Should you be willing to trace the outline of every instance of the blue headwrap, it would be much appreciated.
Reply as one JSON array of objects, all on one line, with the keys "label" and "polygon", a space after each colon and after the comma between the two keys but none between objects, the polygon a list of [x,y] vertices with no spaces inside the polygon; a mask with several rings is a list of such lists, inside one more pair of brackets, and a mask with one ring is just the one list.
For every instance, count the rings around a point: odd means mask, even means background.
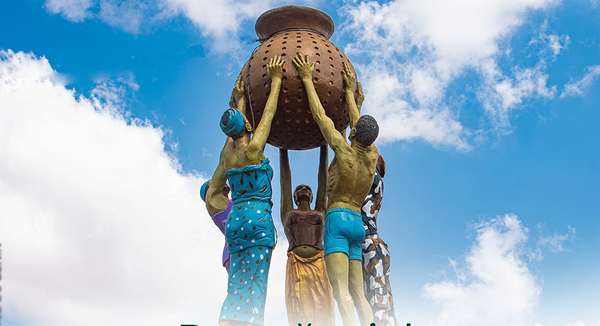
[{"label": "blue headwrap", "polygon": [[206,197],[209,186],[209,181],[204,182],[200,188],[200,196],[203,201],[206,201]]},{"label": "blue headwrap", "polygon": [[227,136],[232,137],[238,137],[244,132],[245,128],[245,121],[244,117],[241,112],[235,109],[229,109],[226,110],[223,114],[220,122],[220,126],[222,130]]}]

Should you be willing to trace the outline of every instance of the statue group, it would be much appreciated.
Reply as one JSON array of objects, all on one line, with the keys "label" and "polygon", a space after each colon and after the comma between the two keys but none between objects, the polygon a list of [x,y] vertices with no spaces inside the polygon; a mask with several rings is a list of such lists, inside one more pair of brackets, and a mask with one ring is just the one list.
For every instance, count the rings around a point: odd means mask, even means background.
[{"label": "statue group", "polygon": [[[263,325],[269,269],[276,242],[276,231],[272,216],[272,186],[273,170],[263,151],[267,143],[279,148],[281,199],[280,203],[281,223],[289,243],[285,285],[286,309],[290,325],[335,325],[335,303],[345,326],[356,325],[357,315],[360,325],[396,325],[389,276],[390,259],[387,246],[378,233],[376,220],[383,198],[383,178],[385,174],[385,163],[374,143],[380,130],[374,117],[359,114],[364,97],[351,62],[329,39],[334,27],[332,19],[322,12],[308,7],[287,6],[267,11],[257,21],[256,30],[261,42],[241,71],[233,89],[228,109],[221,115],[220,126],[226,137],[218,165],[209,181],[202,185],[200,193],[214,222],[224,234],[226,240],[222,262],[228,273],[227,295],[220,312],[219,325]],[[314,208],[312,188],[300,183],[292,193],[292,178],[288,150],[307,150],[319,147],[318,183]],[[329,148],[336,154],[329,165],[328,155]],[[346,139],[346,130],[349,126],[350,132]]]}]

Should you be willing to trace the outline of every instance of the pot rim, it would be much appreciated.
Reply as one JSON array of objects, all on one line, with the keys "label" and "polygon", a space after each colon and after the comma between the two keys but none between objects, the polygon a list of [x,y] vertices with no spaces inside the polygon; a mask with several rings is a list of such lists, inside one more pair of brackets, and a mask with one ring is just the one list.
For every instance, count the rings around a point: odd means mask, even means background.
[{"label": "pot rim", "polygon": [[272,9],[265,12],[257,19],[255,26],[255,31],[261,43],[274,35],[287,30],[309,30],[320,34],[329,39],[333,33],[335,28],[332,18],[324,12],[315,8],[304,6],[289,5]]}]

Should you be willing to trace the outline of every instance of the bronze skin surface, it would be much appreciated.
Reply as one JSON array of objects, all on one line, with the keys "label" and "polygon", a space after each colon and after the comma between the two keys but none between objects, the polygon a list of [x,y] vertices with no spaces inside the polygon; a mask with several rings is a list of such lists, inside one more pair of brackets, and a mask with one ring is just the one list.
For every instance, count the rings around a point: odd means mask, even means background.
[{"label": "bronze skin surface", "polygon": [[[335,153],[335,157],[329,167],[328,187],[327,191],[328,203],[328,209],[335,208],[345,208],[359,213],[363,202],[371,186],[379,154],[375,145],[371,144],[366,146],[356,141],[354,129],[359,119],[360,114],[353,91],[356,86],[356,77],[347,64],[344,68],[343,75],[345,90],[345,97],[347,102],[352,130],[350,145],[345,139],[344,135],[335,129],[334,123],[326,114],[314,86],[312,78],[314,67],[308,56],[297,54],[293,60],[304,86],[312,115],[324,137]],[[350,260],[346,253],[337,252],[326,255],[326,267],[336,301],[345,326],[355,326],[354,307],[357,311],[362,325],[369,325],[373,320],[372,311],[364,295],[363,282],[362,262],[358,260]]]},{"label": "bronze skin surface", "polygon": [[[227,207],[229,199],[228,196],[229,192],[229,188],[226,183],[227,179],[225,175],[225,170],[223,166],[224,158],[224,153],[222,150],[220,157],[219,163],[214,172],[209,182],[209,186],[206,193],[206,200],[205,204],[210,216],[213,216],[218,213],[224,211]],[[227,137],[224,148],[233,141],[230,137]]]},{"label": "bronze skin surface", "polygon": [[[276,111],[283,73],[283,64],[286,62],[280,57],[276,56],[270,60],[266,67],[268,75],[271,77],[271,86],[269,96],[265,106],[263,115],[251,138],[250,135],[250,124],[246,120],[246,131],[241,135],[230,142],[227,142],[222,151],[222,164],[225,171],[234,168],[243,167],[249,165],[259,164],[264,157],[264,148],[271,128],[271,124]],[[245,115],[246,111],[246,107],[244,91],[244,86],[242,80],[238,79],[236,86],[237,91],[234,91],[235,102],[237,102],[237,109]]]},{"label": "bronze skin surface", "polygon": [[298,185],[292,194],[292,184],[289,160],[287,150],[280,149],[281,218],[289,244],[286,275],[285,299],[289,326],[294,326],[310,322],[314,325],[331,325],[335,323],[334,302],[331,285],[328,278],[325,263],[323,247],[324,215],[326,204],[327,157],[328,149],[326,145],[320,147],[317,200],[314,209],[311,208],[313,194],[310,186],[303,184]]},{"label": "bronze skin surface", "polygon": [[[313,210],[310,207],[313,195],[310,186],[306,185],[299,185],[296,189],[292,198],[291,183],[291,174],[288,153],[286,149],[280,149],[280,173],[281,195],[281,223],[285,226],[290,212],[299,211],[305,212]],[[314,210],[319,212],[324,215],[326,204],[326,195],[327,163],[328,147],[325,145],[320,147],[320,157],[318,177],[318,186],[316,202]],[[292,251],[302,257],[306,258],[311,257],[318,253],[322,248],[318,248],[308,245],[301,244],[292,248]],[[296,202],[298,208],[294,209],[292,200]]]}]

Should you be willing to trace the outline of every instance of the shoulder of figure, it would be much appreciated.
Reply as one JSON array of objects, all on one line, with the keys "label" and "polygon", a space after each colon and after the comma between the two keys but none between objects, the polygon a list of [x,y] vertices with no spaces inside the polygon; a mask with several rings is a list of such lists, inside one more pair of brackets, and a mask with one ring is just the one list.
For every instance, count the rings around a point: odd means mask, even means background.
[{"label": "shoulder of figure", "polygon": [[380,156],[379,155],[379,152],[377,146],[373,144],[372,146],[371,144],[371,152],[370,150],[371,155],[375,156],[376,157]]},{"label": "shoulder of figure", "polygon": [[345,157],[348,155],[353,155],[351,154],[355,152],[354,151],[351,146],[351,145],[343,141],[341,141],[336,145],[331,147],[336,157],[337,156],[341,156],[341,158]]}]

